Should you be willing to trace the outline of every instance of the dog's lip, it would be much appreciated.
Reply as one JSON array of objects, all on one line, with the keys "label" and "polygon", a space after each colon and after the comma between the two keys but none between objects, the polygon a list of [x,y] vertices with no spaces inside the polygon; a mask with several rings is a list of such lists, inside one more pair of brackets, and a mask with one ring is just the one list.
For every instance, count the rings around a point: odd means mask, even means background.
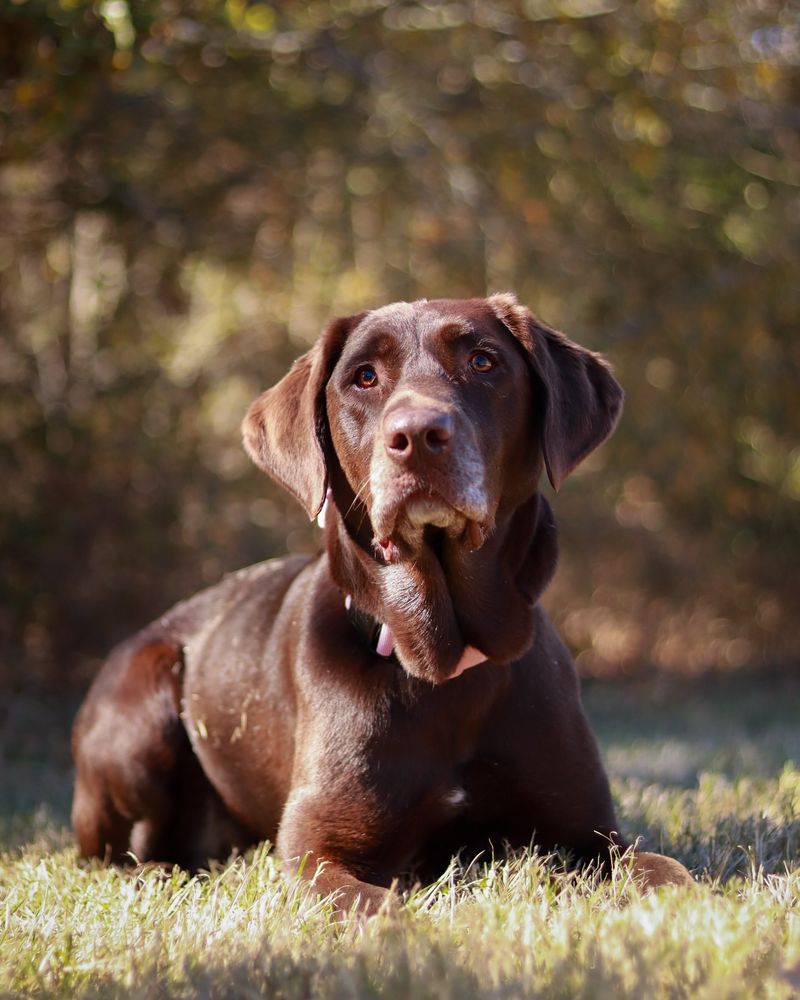
[{"label": "dog's lip", "polygon": [[484,511],[470,509],[456,501],[449,500],[436,491],[426,490],[414,490],[395,503],[382,519],[381,530],[376,531],[374,544],[387,562],[396,562],[402,558],[401,550],[405,550],[404,526],[416,532],[428,527],[438,528],[452,537],[465,540],[473,551],[482,546],[491,530],[490,519]]},{"label": "dog's lip", "polygon": [[402,534],[403,527],[407,526],[415,531],[427,527],[440,528],[452,535],[468,531],[470,524],[486,526],[489,520],[487,513],[463,502],[460,498],[450,499],[438,491],[427,488],[413,490],[392,505],[388,519],[392,526],[390,531],[382,532],[386,535]]},{"label": "dog's lip", "polygon": [[455,521],[461,521],[466,516],[454,505],[445,500],[440,494],[415,494],[408,498],[402,506],[401,517],[408,521],[413,527],[421,527],[428,525],[443,528],[451,527]]}]

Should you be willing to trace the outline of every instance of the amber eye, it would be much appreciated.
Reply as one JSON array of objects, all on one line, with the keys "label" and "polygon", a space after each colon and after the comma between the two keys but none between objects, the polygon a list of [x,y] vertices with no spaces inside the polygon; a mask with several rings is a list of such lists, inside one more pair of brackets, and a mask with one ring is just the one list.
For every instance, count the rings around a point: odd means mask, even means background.
[{"label": "amber eye", "polygon": [[358,369],[356,373],[355,380],[356,385],[364,389],[368,389],[374,387],[378,382],[378,376],[376,371],[371,365],[365,365]]},{"label": "amber eye", "polygon": [[489,373],[495,366],[495,362],[490,356],[482,352],[476,352],[469,358],[469,365],[474,372],[481,374]]}]

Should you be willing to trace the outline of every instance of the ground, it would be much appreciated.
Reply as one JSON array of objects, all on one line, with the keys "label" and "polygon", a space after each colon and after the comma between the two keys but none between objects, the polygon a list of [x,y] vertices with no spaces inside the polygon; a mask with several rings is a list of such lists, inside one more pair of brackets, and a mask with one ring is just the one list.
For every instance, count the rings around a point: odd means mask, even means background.
[{"label": "ground", "polygon": [[509,861],[455,865],[440,881],[413,894],[404,907],[368,921],[334,921],[329,903],[284,880],[267,846],[192,880],[178,870],[167,876],[79,865],[67,826],[71,788],[68,730],[74,703],[19,695],[0,703],[0,997],[219,997],[476,998],[747,998],[800,996],[800,678],[761,677],[590,684],[584,697],[605,755],[624,830],[683,861],[696,875],[698,887],[643,895],[631,882],[623,859],[609,883],[565,873],[558,860],[524,853]]}]

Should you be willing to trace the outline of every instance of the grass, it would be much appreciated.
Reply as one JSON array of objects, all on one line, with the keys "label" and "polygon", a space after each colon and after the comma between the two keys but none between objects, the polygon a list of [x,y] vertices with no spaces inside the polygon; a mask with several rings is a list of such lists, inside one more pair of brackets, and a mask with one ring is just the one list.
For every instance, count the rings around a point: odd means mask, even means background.
[{"label": "grass", "polygon": [[72,784],[67,750],[68,708],[16,698],[0,725],[0,997],[112,997],[449,998],[717,998],[795,997],[800,995],[800,693],[797,682],[765,678],[759,681],[719,680],[673,687],[592,685],[585,697],[607,760],[624,829],[644,834],[648,845],[675,855],[697,873],[698,888],[642,895],[621,864],[607,883],[565,873],[556,861],[525,853],[507,861],[453,867],[437,884],[414,893],[404,907],[366,922],[333,920],[330,903],[283,879],[272,855],[263,847],[204,876],[141,874],[78,864],[66,825]]}]

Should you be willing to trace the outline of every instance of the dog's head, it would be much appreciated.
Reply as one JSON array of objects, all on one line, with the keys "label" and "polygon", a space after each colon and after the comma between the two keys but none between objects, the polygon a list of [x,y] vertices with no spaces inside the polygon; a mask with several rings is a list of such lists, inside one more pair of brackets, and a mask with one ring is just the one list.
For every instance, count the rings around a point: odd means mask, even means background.
[{"label": "dog's head", "polygon": [[255,462],[297,497],[312,518],[321,510],[329,485],[333,485],[339,509],[358,507],[367,513],[375,546],[389,563],[413,554],[429,531],[439,531],[476,549],[501,517],[534,493],[544,464],[554,488],[613,430],[622,406],[622,391],[603,359],[537,321],[511,294],[486,299],[421,301],[395,304],[335,321],[281,381],[253,402],[243,424],[245,446]]}]

